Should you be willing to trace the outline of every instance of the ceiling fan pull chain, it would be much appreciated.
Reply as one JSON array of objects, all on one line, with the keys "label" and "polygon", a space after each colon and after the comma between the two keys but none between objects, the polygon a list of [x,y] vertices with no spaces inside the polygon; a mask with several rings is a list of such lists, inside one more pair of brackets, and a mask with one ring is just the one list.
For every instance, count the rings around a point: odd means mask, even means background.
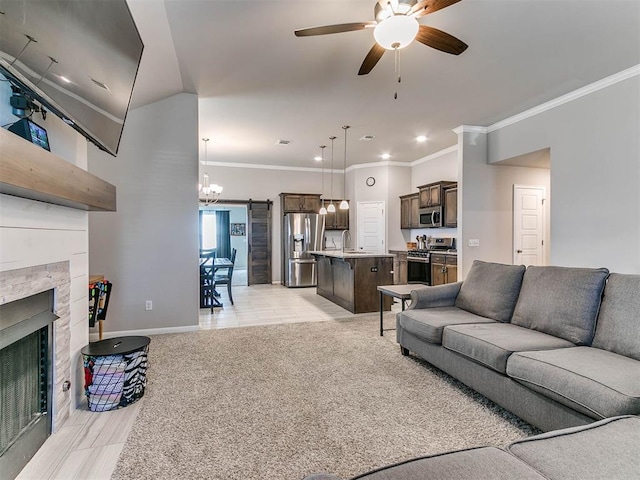
[{"label": "ceiling fan pull chain", "polygon": [[[394,48],[395,66],[395,72],[398,85],[399,84],[401,83],[400,64],[400,51],[397,46]],[[397,99],[398,95],[398,90],[397,88],[394,94],[394,99]]]}]

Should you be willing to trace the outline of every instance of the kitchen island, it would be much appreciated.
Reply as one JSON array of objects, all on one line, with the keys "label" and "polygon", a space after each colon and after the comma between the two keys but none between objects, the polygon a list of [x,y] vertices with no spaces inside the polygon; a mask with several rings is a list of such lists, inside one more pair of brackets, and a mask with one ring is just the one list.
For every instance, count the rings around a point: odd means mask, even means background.
[{"label": "kitchen island", "polygon": [[[337,251],[314,251],[310,252],[317,259],[317,294],[322,296],[353,313],[378,312],[380,307],[377,286],[393,284],[393,263],[394,255],[388,254],[369,253],[358,251]],[[384,310],[391,310],[392,298],[385,298]]]}]

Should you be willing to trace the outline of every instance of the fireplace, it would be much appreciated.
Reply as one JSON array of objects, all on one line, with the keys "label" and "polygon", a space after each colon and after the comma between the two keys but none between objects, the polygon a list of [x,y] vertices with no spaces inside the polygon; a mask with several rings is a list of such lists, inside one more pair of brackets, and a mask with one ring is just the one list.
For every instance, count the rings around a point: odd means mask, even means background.
[{"label": "fireplace", "polygon": [[[11,384],[17,378],[22,379],[27,372],[34,375],[16,390],[22,393],[18,395],[10,388],[0,388],[0,422],[5,422],[11,403],[19,400],[25,403],[20,407],[11,407],[11,411],[19,413],[19,419],[9,420],[0,433],[0,477],[13,478],[35,452],[42,442],[34,439],[43,432],[47,435],[58,430],[69,416],[72,402],[69,380],[79,383],[80,378],[74,376],[75,370],[81,378],[80,369],[72,369],[70,320],[71,316],[70,288],[71,284],[69,260],[0,272],[0,385]],[[21,459],[22,466],[13,468],[18,471],[7,470],[8,461],[17,458]],[[26,435],[15,435],[18,430]],[[6,401],[5,396],[14,398]],[[17,318],[12,312],[18,311]]]},{"label": "fireplace", "polygon": [[53,312],[54,290],[50,290],[15,301],[0,306],[0,471],[9,478],[14,478],[44,442],[51,433],[52,404],[53,322],[59,318]]}]

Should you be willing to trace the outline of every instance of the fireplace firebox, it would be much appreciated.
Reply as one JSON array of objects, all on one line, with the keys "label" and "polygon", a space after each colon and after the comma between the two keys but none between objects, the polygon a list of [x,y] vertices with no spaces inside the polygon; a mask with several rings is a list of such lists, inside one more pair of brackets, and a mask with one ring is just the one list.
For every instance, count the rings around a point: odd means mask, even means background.
[{"label": "fireplace firebox", "polygon": [[0,471],[10,479],[16,476],[50,435],[52,426],[52,406],[53,322],[58,318],[53,312],[54,290],[50,290],[5,304],[0,306]]}]

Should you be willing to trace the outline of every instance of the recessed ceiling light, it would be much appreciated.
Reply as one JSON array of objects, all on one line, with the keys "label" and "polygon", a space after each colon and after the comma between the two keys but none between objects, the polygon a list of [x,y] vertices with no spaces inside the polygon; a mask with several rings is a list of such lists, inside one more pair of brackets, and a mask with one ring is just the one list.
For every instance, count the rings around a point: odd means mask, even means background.
[{"label": "recessed ceiling light", "polygon": [[277,141],[276,140],[276,145],[288,145],[292,142],[289,140],[281,139]]},{"label": "recessed ceiling light", "polygon": [[427,141],[427,137],[424,135],[420,135],[416,137],[416,141],[422,143]]},{"label": "recessed ceiling light", "polygon": [[372,140],[376,137],[373,135],[365,135],[358,140],[363,141],[367,141],[367,142]]},{"label": "recessed ceiling light", "polygon": [[316,161],[321,161],[322,159],[322,157],[320,156],[315,156],[314,159]]},{"label": "recessed ceiling light", "polygon": [[59,78],[66,83],[71,83],[71,80],[70,80],[66,77],[62,75],[60,75]]},{"label": "recessed ceiling light", "polygon": [[381,154],[380,157],[385,160],[389,159],[390,157],[391,159],[391,155],[388,153],[383,153],[385,154]]}]

